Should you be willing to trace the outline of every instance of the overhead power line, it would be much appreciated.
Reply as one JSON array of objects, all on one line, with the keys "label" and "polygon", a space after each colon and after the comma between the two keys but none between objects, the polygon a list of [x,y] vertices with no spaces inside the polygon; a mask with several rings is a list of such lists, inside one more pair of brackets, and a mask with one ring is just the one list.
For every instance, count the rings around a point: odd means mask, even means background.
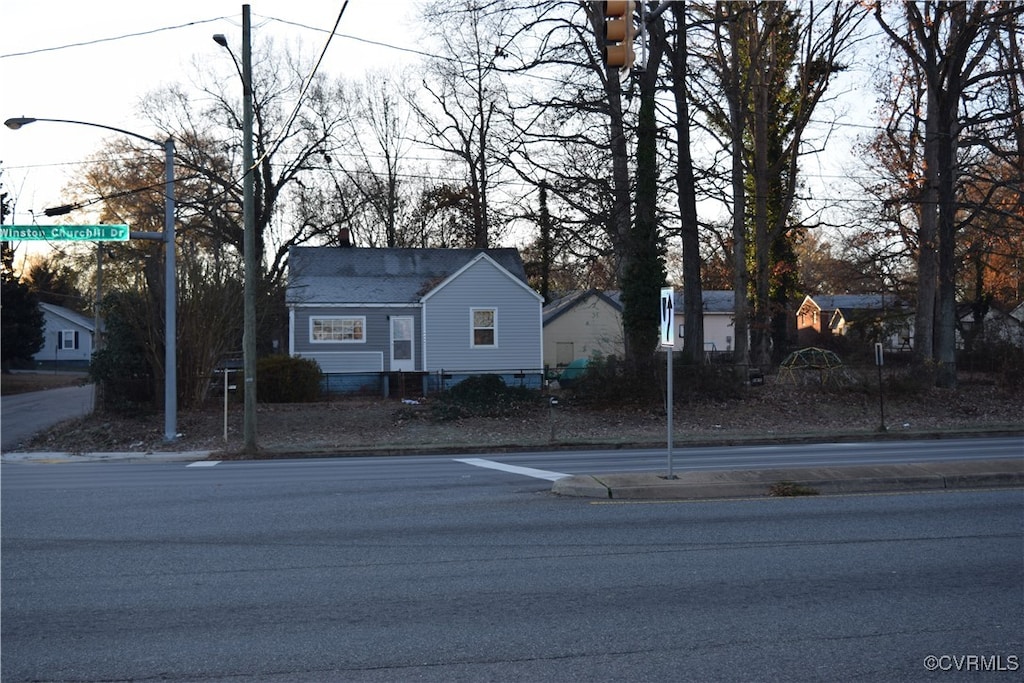
[{"label": "overhead power line", "polygon": [[93,45],[130,38],[150,35],[162,32],[181,29],[222,20],[231,19],[231,17],[222,16],[210,19],[193,21],[185,24],[165,27],[133,33],[126,34],[76,43],[41,48],[20,52],[4,54],[0,55],[0,59],[31,55],[48,52]]}]

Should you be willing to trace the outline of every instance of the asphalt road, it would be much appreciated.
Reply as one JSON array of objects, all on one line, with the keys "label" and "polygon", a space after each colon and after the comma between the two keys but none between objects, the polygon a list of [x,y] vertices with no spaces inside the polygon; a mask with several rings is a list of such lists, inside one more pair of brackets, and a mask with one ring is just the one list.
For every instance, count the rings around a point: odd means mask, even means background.
[{"label": "asphalt road", "polygon": [[5,396],[0,399],[0,450],[7,451],[14,448],[23,440],[62,421],[90,414],[93,410],[94,390],[92,384]]},{"label": "asphalt road", "polygon": [[1019,680],[1024,652],[1024,492],[1016,490],[654,504],[590,502],[551,496],[550,482],[440,458],[225,462],[214,466],[155,464],[2,465],[2,680],[322,681],[641,680],[957,680],[971,665],[1002,669],[978,674],[980,680]]}]

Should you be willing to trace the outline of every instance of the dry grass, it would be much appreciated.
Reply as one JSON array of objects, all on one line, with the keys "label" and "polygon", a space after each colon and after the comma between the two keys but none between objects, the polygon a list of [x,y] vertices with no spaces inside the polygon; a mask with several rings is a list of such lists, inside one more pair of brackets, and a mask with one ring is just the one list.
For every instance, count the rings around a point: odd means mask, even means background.
[{"label": "dry grass", "polygon": [[4,396],[56,388],[81,385],[87,381],[87,375],[83,372],[14,372],[3,374],[0,378],[0,395]]},{"label": "dry grass", "polygon": [[[668,429],[663,407],[594,410],[564,402],[552,409],[546,403],[506,417],[472,418],[441,422],[432,419],[429,399],[416,405],[378,398],[354,397],[311,404],[260,404],[257,412],[258,445],[264,454],[427,451],[437,449],[480,450],[523,449],[574,446],[655,447],[664,446]],[[770,380],[765,386],[745,388],[740,397],[726,401],[675,402],[673,431],[675,444],[748,442],[757,440],[863,438],[879,434],[880,413],[877,393],[780,384]],[[221,403],[213,402],[204,410],[179,412],[178,428],[182,436],[170,445],[163,440],[163,415],[159,412],[131,417],[100,415],[64,423],[26,443],[23,449],[72,452],[174,450],[211,450],[227,457],[241,449],[242,407],[234,402],[227,412],[228,439],[224,440],[224,414]],[[987,383],[963,382],[957,391],[931,389],[886,398],[885,419],[889,435],[929,435],[953,432],[1005,431],[1024,433],[1024,396]]]}]

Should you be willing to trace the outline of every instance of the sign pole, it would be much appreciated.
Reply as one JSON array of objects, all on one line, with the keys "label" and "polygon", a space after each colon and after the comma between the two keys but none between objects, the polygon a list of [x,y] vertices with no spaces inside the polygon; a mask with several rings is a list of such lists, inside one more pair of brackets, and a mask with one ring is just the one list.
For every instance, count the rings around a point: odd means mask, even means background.
[{"label": "sign pole", "polygon": [[880,343],[875,343],[875,359],[878,375],[880,415],[880,423],[879,432],[883,432],[887,431],[884,414],[884,397],[883,388],[882,367],[884,362],[883,345]]},{"label": "sign pole", "polygon": [[671,286],[661,289],[660,306],[661,332],[661,346],[667,351],[667,398],[666,402],[667,422],[667,479],[674,479],[673,466],[673,401],[674,397],[673,378],[673,356],[675,332],[674,327],[674,290]]}]

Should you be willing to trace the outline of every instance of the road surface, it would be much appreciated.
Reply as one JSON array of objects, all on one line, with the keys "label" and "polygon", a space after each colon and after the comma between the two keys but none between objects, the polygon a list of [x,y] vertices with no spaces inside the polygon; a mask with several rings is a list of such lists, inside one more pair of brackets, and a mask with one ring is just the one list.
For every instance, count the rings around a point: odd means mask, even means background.
[{"label": "road surface", "polygon": [[37,433],[62,421],[87,415],[93,412],[94,388],[91,384],[4,396],[0,401],[0,449],[5,452],[16,448],[21,442]]},{"label": "road surface", "polygon": [[985,681],[1019,680],[1024,630],[1024,492],[1016,490],[647,504],[557,498],[546,480],[435,457],[168,464],[2,465],[2,680],[324,681],[629,680],[953,680],[969,666],[989,666]]}]

